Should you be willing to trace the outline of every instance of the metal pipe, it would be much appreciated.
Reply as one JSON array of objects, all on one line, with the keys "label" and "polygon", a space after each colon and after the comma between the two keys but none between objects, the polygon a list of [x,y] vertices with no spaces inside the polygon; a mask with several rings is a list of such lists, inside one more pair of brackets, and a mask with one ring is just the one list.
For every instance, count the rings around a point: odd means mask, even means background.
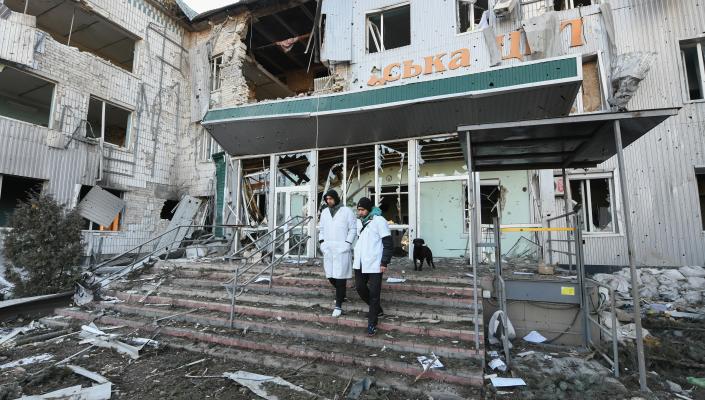
[{"label": "metal pipe", "polygon": [[25,4],[23,14],[27,14],[28,7],[29,3],[29,0],[25,0]]},{"label": "metal pipe", "polygon": [[614,120],[614,136],[617,153],[618,162],[618,166],[625,217],[625,235],[627,240],[629,264],[631,279],[636,341],[640,388],[643,392],[648,391],[646,379],[645,360],[642,331],[640,297],[636,268],[635,250],[631,218],[631,211],[628,193],[624,156],[620,122],[619,120]]},{"label": "metal pipe", "polygon": [[70,29],[68,34],[67,43],[67,44],[65,45],[70,46],[71,34],[72,36],[74,22],[75,16],[75,7],[73,7],[71,20],[70,25]]},{"label": "metal pipe", "polygon": [[[570,220],[568,216],[569,212],[569,207],[567,193],[567,189],[568,181],[565,166],[562,169],[562,174],[564,194],[564,208],[566,228],[570,226]],[[568,262],[569,270],[572,274],[573,269],[572,255],[568,255]],[[571,244],[569,240],[567,245],[568,249],[568,253],[571,253]],[[566,235],[568,239],[572,233],[568,233]],[[574,227],[577,229],[579,227]]]}]

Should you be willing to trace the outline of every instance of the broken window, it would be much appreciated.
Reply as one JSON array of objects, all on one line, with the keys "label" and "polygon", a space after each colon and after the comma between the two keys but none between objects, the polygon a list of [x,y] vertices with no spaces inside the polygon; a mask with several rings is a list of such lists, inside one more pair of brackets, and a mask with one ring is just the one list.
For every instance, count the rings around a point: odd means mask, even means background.
[{"label": "broken window", "polygon": [[0,64],[0,115],[30,123],[48,127],[50,120],[55,84],[14,68]]},{"label": "broken window", "polygon": [[696,168],[696,176],[699,201],[701,218],[702,228],[705,232],[705,167],[701,168]]},{"label": "broken window", "polygon": [[616,220],[616,216],[614,204],[614,184],[611,174],[608,176],[600,174],[600,175],[581,177],[577,178],[569,177],[569,182],[572,199],[575,205],[580,205],[581,209],[583,224],[583,231],[587,233],[617,233]]},{"label": "broken window", "polygon": [[202,161],[212,161],[212,155],[223,151],[220,146],[205,128],[202,128],[201,136],[199,142],[199,159]]},{"label": "broken window", "polygon": [[457,21],[458,33],[470,32],[476,29],[479,25],[484,11],[488,10],[488,0],[457,0]]},{"label": "broken window", "polygon": [[209,62],[210,68],[210,90],[213,91],[220,89],[221,85],[221,75],[223,55],[221,54],[211,58]]},{"label": "broken window", "polygon": [[411,44],[410,4],[396,6],[380,11],[374,12],[367,15],[367,45],[368,53],[373,53],[405,46]]},{"label": "broken window", "polygon": [[[480,220],[482,225],[492,225],[494,221],[494,218],[499,216],[501,186],[495,183],[481,182],[480,185],[480,198],[481,216]],[[468,228],[470,219],[469,214],[469,205],[467,200],[468,190],[467,183],[463,182],[461,195],[464,202],[464,232],[468,234]]]},{"label": "broken window", "polygon": [[242,160],[242,175],[243,173],[242,186],[243,216],[242,221],[246,224],[252,226],[267,225],[269,182],[270,171],[269,168],[269,157],[262,157],[264,158],[248,159]]},{"label": "broken window", "polygon": [[309,158],[309,153],[300,153],[296,154],[290,154],[278,156],[277,173],[276,187],[306,186],[310,181],[311,172],[309,169],[310,165]]},{"label": "broken window", "polygon": [[89,102],[89,106],[87,118],[88,126],[86,130],[86,136],[93,138],[103,138],[105,142],[113,144],[121,147],[127,147],[131,118],[131,112],[125,109],[102,100],[91,96]]},{"label": "broken window", "polygon": [[37,27],[51,35],[57,42],[75,47],[82,51],[89,52],[127,70],[132,72],[136,37],[109,20],[87,9],[88,5],[84,7],[78,2],[73,2],[50,0],[37,1],[27,0],[5,0],[4,4],[15,12],[24,13],[35,16]]},{"label": "broken window", "polygon": [[[122,218],[124,210],[118,213],[110,224],[111,225],[104,226],[84,218],[84,224],[83,229],[86,230],[111,231],[119,231],[121,226]],[[80,190],[77,204],[81,203],[83,199],[93,187],[88,185],[82,185]],[[114,189],[102,188],[104,190],[122,199],[124,192],[119,191]]]},{"label": "broken window", "polygon": [[557,11],[564,10],[597,4],[600,4],[600,0],[555,0],[554,5],[554,9]]},{"label": "broken window", "polygon": [[702,42],[681,42],[681,54],[686,76],[686,84],[688,92],[688,100],[701,100],[705,98],[705,50]]},{"label": "broken window", "polygon": [[160,219],[165,219],[171,221],[175,213],[176,207],[178,206],[179,202],[178,200],[165,200],[162,209],[160,213]]},{"label": "broken window", "polygon": [[40,194],[43,182],[39,180],[22,177],[7,175],[0,175],[0,227],[9,226],[10,219],[19,203],[28,201],[33,194]]},{"label": "broken window", "polygon": [[[243,58],[242,72],[250,90],[249,96],[250,102],[288,97],[303,93],[310,93],[314,87],[314,79],[328,74],[328,68],[320,62],[318,46],[322,43],[320,38],[312,36],[317,12],[317,1],[291,2],[287,8],[277,8],[277,12],[271,14],[258,16],[252,23],[244,42],[247,46],[247,55]],[[319,28],[325,21],[318,20]]]}]

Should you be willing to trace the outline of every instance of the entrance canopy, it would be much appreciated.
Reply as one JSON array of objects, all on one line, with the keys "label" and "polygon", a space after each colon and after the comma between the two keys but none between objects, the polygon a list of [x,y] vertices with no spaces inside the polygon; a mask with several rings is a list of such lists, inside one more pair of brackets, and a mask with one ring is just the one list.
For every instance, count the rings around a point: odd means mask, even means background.
[{"label": "entrance canopy", "polygon": [[582,82],[582,70],[580,57],[573,56],[529,62],[463,75],[353,92],[270,101],[230,108],[209,110],[202,123],[225,151],[234,156],[256,155],[356,145],[455,132],[460,125],[497,123],[509,121],[531,120],[568,115]]},{"label": "entrance canopy", "polygon": [[465,131],[470,133],[471,148],[474,171],[579,168],[593,167],[615,155],[616,151],[614,121],[619,119],[624,148],[632,143],[671,116],[678,114],[678,108],[662,109],[615,113],[597,113],[539,120],[470,125],[458,127],[459,137],[464,153],[467,149]]}]

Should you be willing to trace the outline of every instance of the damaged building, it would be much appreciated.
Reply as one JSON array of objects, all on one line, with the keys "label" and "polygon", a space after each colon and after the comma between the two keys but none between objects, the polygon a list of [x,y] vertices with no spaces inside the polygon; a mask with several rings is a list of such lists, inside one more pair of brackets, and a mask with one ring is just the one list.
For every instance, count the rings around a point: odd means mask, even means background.
[{"label": "damaged building", "polygon": [[[341,326],[357,329],[364,320],[328,318],[329,301],[304,297],[322,295],[319,232],[324,193],[334,188],[349,208],[366,196],[380,209],[392,234],[395,281],[386,281],[393,317],[382,326],[391,333],[363,346],[376,356],[387,350],[380,371],[464,386],[482,387],[486,345],[501,345],[510,364],[508,337],[493,333],[517,329],[518,337],[540,330],[558,344],[599,350],[616,380],[620,372],[617,336],[636,337],[639,364],[630,369],[644,373],[640,318],[630,317],[631,331],[618,334],[616,298],[661,297],[685,307],[705,301],[700,282],[705,250],[705,11],[698,0],[222,0],[209,4],[189,0],[0,0],[0,233],[5,232],[14,209],[34,191],[47,194],[84,216],[86,280],[74,300],[80,306],[113,309],[107,316],[69,307],[56,312],[62,318],[143,329],[143,319],[177,321],[185,325],[165,327],[161,335],[351,367],[378,365],[358,352]],[[416,238],[424,239],[440,266],[415,277],[409,271]],[[126,276],[147,266],[156,274],[137,283]],[[449,368],[436,370],[423,363],[441,357]],[[219,328],[207,334],[193,329],[193,324]],[[110,295],[110,306],[99,302],[101,289]],[[353,301],[349,310],[362,315],[364,306]],[[638,302],[622,313],[640,315]],[[642,288],[630,286],[638,271]]]},{"label": "damaged building", "polygon": [[[175,204],[185,193],[202,201],[201,222],[239,222],[272,228],[295,214],[315,215],[324,188],[337,188],[348,205],[363,196],[373,196],[394,228],[397,255],[408,254],[408,238],[424,237],[441,257],[461,257],[468,254],[466,168],[455,129],[436,128],[431,120],[411,133],[380,134],[374,115],[339,141],[297,137],[296,124],[245,123],[239,112],[259,118],[264,109],[272,118],[291,105],[309,113],[314,101],[342,92],[362,97],[350,100],[365,108],[364,92],[463,75],[494,68],[522,65],[558,57],[580,57],[583,82],[569,114],[577,115],[608,111],[620,65],[615,59],[626,50],[647,52],[624,30],[613,29],[622,19],[640,29],[629,5],[555,1],[547,14],[544,1],[515,6],[508,17],[492,12],[493,3],[461,1],[432,11],[409,3],[321,2],[242,2],[202,13],[174,4],[127,2],[128,11],[82,2],[5,0],[2,73],[4,134],[0,224],[7,225],[7,216],[30,188],[39,187],[70,207],[77,205],[94,185],[121,199],[124,205],[109,221],[86,221],[87,250],[103,254],[115,254],[164,230]],[[664,44],[649,61],[653,64],[628,107],[635,109],[682,107],[678,115],[627,150],[636,239],[640,265],[676,266],[703,263],[703,166],[698,145],[703,123],[697,117],[703,90],[703,57],[696,27],[680,27],[676,50]],[[567,185],[560,170],[513,170],[506,161],[503,173],[481,173],[483,225],[489,226],[493,214],[507,227],[534,226],[563,210],[565,201],[582,205],[587,263],[593,265],[627,265],[619,184],[613,159],[595,168],[567,170]],[[660,15],[683,12],[661,4],[648,12]],[[424,205],[444,201],[445,220]],[[218,187],[216,168],[222,162],[228,183]],[[507,234],[502,240],[509,249],[521,235]],[[443,24],[426,24],[430,12]],[[220,161],[211,157],[224,149],[227,155]],[[306,255],[315,256],[313,236]],[[230,132],[243,126],[246,138]],[[225,200],[215,207],[218,189]],[[233,182],[232,173],[242,175],[241,182]],[[424,119],[444,118],[433,113]]]}]

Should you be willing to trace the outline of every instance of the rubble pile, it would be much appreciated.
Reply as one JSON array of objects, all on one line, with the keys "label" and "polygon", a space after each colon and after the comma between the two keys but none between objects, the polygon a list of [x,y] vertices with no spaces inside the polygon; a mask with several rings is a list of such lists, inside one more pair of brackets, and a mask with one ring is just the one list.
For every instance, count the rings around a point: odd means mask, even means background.
[{"label": "rubble pile", "polygon": [[[637,277],[640,287],[640,295],[643,300],[655,302],[668,302],[677,307],[697,306],[703,303],[705,290],[705,268],[698,266],[686,266],[676,269],[637,268]],[[631,294],[630,273],[629,269],[625,268],[614,274],[597,274],[592,278],[597,281],[608,285],[616,291],[618,300],[631,300]]]}]

